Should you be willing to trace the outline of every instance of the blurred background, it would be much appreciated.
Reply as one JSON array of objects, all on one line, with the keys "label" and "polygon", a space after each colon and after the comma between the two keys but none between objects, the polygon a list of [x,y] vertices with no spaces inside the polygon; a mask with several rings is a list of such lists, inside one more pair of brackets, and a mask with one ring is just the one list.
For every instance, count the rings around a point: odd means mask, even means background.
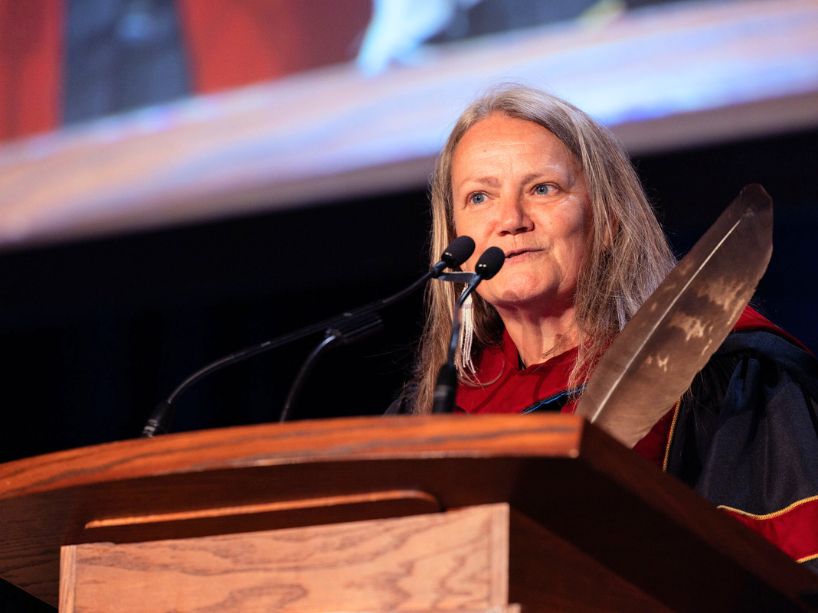
[{"label": "blurred background", "polygon": [[[775,252],[755,303],[761,312],[817,348],[814,232],[818,229],[818,2],[811,0],[741,1],[479,0],[0,0],[0,347],[3,420],[0,461],[137,436],[152,407],[189,373],[217,357],[394,292],[423,272],[426,263],[427,179],[437,151],[463,105],[495,83],[518,82],[543,88],[568,99],[611,127],[625,143],[678,255],[686,251],[746,183],[761,182],[776,200]],[[420,294],[384,312],[385,332],[354,347],[338,349],[322,358],[295,410],[295,418],[381,413],[409,375],[422,315]],[[178,403],[176,431],[274,421],[298,367],[319,338],[314,337],[224,371],[190,390]]]},{"label": "blurred background", "polygon": [[[818,5],[817,1],[397,0],[0,0],[0,347],[3,419],[0,460],[137,436],[152,407],[189,373],[221,355],[397,291],[424,271],[428,221],[426,185],[435,154],[464,104],[495,83],[516,82],[537,86],[567,98],[612,128],[627,146],[677,253],[683,254],[746,183],[762,183],[776,204],[775,253],[755,304],[767,316],[817,348],[814,232],[818,229]],[[338,349],[322,358],[295,410],[294,418],[382,413],[409,375],[421,319],[421,295],[385,311],[386,332],[355,347]],[[190,390],[179,402],[176,431],[263,422],[275,419],[295,373],[318,336],[224,371]]]}]

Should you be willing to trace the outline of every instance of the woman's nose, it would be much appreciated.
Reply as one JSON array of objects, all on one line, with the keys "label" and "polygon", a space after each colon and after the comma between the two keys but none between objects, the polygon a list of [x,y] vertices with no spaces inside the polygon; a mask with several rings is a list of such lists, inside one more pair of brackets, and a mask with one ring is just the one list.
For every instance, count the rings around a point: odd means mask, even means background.
[{"label": "woman's nose", "polygon": [[513,235],[533,230],[533,223],[521,198],[517,196],[510,196],[503,199],[500,209],[499,229],[501,235]]}]

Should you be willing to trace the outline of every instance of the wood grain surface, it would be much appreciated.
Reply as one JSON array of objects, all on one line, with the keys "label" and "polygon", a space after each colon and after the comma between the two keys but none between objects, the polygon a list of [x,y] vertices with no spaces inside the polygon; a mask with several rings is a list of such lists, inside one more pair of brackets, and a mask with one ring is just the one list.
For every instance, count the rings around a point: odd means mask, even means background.
[{"label": "wood grain surface", "polygon": [[66,612],[106,613],[111,611],[149,613],[165,611],[271,611],[311,613],[374,611],[435,611],[484,610],[507,605],[508,589],[509,506],[500,504],[430,515],[251,533],[117,545],[104,543],[63,547],[63,577],[60,610]]},{"label": "wood grain surface", "polygon": [[[355,519],[335,504],[316,517],[323,507],[315,502],[334,497],[371,497],[373,506],[357,505],[358,518],[388,517],[417,512],[420,504],[426,511],[470,504],[457,493],[464,486],[473,502],[500,502],[507,498],[510,485],[499,464],[471,477],[472,466],[485,464],[480,457],[495,457],[515,464],[528,455],[562,456],[578,454],[582,428],[573,418],[500,424],[504,419],[470,420],[452,416],[440,418],[361,418],[247,427],[169,435],[148,440],[138,439],[61,452],[0,465],[0,516],[3,520],[3,537],[0,541],[0,576],[48,602],[57,603],[59,567],[58,552],[60,545],[108,540],[114,542],[227,533],[244,530],[289,527]],[[291,509],[276,513],[247,513],[249,507],[287,502]],[[413,494],[391,510],[383,495],[397,490]],[[428,471],[414,462],[446,463],[445,469]],[[163,518],[180,513],[189,515],[187,521],[163,523]],[[213,509],[236,509],[236,513],[212,513]]]},{"label": "wood grain surface", "polygon": [[607,569],[614,576],[669,607],[692,611],[706,592],[713,605],[725,608],[751,600],[774,607],[794,606],[799,593],[818,590],[818,579],[779,551],[596,428],[569,414],[524,416],[358,418],[245,427],[171,435],[148,440],[126,441],[32,458],[0,466],[0,576],[48,602],[58,602],[59,546],[105,540],[117,543],[286,528],[351,520],[351,511],[369,519],[503,502]]}]

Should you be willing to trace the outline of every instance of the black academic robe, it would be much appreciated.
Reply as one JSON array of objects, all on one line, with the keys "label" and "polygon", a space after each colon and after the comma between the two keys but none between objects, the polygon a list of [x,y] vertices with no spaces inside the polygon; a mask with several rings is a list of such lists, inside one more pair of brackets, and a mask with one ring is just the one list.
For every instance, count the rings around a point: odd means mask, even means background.
[{"label": "black academic robe", "polygon": [[769,540],[802,564],[818,574],[818,363],[814,356],[773,328],[742,331],[732,333],[694,381],[690,393],[683,398],[669,435],[666,470],[691,486],[705,498]]}]

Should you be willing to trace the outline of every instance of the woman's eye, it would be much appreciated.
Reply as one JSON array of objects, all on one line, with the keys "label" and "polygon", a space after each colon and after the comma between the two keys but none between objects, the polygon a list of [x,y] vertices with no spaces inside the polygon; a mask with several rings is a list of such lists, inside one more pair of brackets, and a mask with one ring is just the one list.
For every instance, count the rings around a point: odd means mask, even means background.
[{"label": "woman's eye", "polygon": [[537,195],[548,195],[552,190],[550,185],[544,184],[540,184],[534,187],[534,193]]},{"label": "woman's eye", "polygon": [[483,204],[486,200],[486,194],[481,192],[477,192],[470,195],[468,199],[470,204]]}]

